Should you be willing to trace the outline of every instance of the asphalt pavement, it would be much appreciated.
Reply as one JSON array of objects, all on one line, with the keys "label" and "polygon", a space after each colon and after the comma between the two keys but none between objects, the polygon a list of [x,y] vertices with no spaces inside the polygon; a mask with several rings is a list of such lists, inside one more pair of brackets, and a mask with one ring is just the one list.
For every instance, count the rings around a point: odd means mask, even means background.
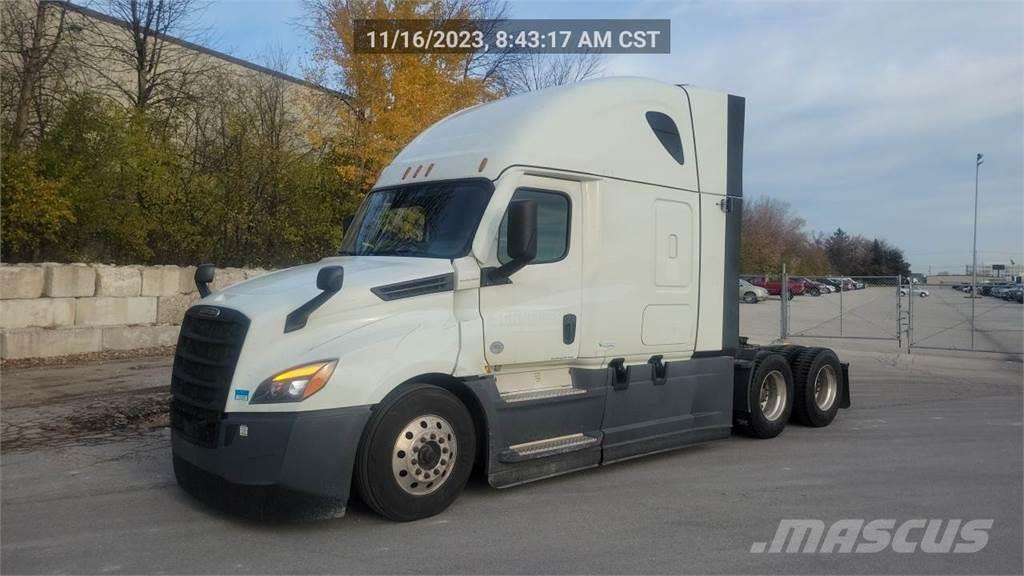
[{"label": "asphalt pavement", "polygon": [[[511,573],[839,573],[1020,574],[1022,570],[1022,364],[1017,361],[840,350],[853,367],[853,404],[829,427],[818,430],[791,425],[779,438],[763,441],[739,437],[499,491],[476,478],[452,508],[437,517],[407,524],[390,523],[353,501],[345,518],[301,524],[259,523],[228,516],[198,504],[174,484],[166,427],[160,427],[2,454],[1,572],[6,573]],[[781,519],[809,519],[830,523],[842,519],[993,519],[986,547],[972,554],[895,553],[851,554],[751,553],[752,543],[770,541]],[[92,368],[92,377],[122,378],[130,363],[111,362]],[[61,378],[80,379],[81,370],[40,370],[50,385]],[[167,367],[156,362],[142,370],[151,377]],[[19,382],[32,381],[33,371],[19,371]],[[5,399],[12,381],[5,373]]]}]

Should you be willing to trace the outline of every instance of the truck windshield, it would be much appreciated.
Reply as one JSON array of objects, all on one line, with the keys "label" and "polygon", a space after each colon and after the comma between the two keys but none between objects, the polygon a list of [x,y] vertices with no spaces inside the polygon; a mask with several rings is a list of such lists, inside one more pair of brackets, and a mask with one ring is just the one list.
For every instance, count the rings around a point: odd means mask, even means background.
[{"label": "truck windshield", "polygon": [[458,181],[432,182],[373,190],[366,197],[345,235],[340,255],[383,256],[387,255],[452,259],[463,256],[468,253],[474,234],[493,190],[492,184],[488,180],[477,179]]}]

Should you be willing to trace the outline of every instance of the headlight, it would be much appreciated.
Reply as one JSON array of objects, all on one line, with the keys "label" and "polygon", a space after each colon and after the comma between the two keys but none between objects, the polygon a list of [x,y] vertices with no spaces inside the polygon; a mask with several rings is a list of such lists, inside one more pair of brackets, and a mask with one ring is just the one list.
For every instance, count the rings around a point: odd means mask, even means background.
[{"label": "headlight", "polygon": [[289,369],[274,376],[261,383],[250,400],[250,404],[293,402],[299,402],[309,397],[324,387],[330,378],[337,364],[337,360],[316,362]]}]

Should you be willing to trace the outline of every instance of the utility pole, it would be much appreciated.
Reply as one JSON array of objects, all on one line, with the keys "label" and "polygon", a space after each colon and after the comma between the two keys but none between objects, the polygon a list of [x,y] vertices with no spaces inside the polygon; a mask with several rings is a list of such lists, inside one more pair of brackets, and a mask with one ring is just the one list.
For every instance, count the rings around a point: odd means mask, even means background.
[{"label": "utility pole", "polygon": [[978,297],[977,292],[977,231],[978,209],[978,189],[980,166],[984,162],[982,153],[978,153],[976,157],[976,176],[974,202],[974,225],[972,255],[972,278],[971,303],[972,307],[971,312],[971,350],[974,350],[975,316],[975,301]]}]

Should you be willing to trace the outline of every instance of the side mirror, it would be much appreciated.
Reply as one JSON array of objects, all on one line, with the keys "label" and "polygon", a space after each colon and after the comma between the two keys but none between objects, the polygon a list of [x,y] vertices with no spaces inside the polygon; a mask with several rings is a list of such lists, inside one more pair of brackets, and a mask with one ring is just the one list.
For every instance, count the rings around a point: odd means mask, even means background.
[{"label": "side mirror", "polygon": [[506,247],[510,260],[496,268],[485,268],[482,280],[482,285],[493,285],[510,283],[509,277],[521,269],[536,258],[537,252],[537,203],[532,200],[518,200],[511,203],[508,209],[508,220],[506,228]]},{"label": "side mirror", "polygon": [[537,248],[537,205],[535,201],[529,200],[513,201],[509,207],[507,234],[507,252],[511,259],[505,266],[514,262],[522,262],[517,270],[536,258]]},{"label": "side mirror", "polygon": [[344,275],[344,270],[342,266],[329,266],[320,269],[317,276],[317,288],[323,291],[332,293],[340,291],[343,285]]},{"label": "side mirror", "polygon": [[202,264],[197,267],[194,276],[194,281],[201,297],[205,297],[211,293],[208,285],[213,282],[215,275],[215,266],[212,264]]}]

